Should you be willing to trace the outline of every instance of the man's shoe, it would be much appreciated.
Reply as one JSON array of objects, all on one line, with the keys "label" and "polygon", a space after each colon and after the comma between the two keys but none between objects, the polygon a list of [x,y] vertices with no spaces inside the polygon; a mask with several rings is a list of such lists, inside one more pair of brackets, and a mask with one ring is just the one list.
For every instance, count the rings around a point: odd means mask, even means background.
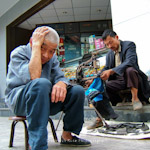
[{"label": "man's shoe", "polygon": [[89,141],[79,138],[75,136],[73,136],[71,140],[64,140],[61,136],[61,143],[59,143],[65,146],[79,146],[84,147],[91,146],[91,143]]},{"label": "man's shoe", "polygon": [[87,130],[94,129],[100,127],[104,126],[103,125],[103,122],[98,120],[96,120],[92,125],[87,127]]},{"label": "man's shoe", "polygon": [[133,101],[133,110],[138,110],[142,108],[143,106],[141,102],[139,101]]}]

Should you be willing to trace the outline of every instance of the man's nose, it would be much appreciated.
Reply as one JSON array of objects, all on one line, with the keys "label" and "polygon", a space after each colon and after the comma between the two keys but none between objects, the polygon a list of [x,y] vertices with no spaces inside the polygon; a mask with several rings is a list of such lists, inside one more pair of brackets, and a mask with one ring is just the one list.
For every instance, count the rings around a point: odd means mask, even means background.
[{"label": "man's nose", "polygon": [[46,58],[49,58],[49,54],[50,53],[46,52],[42,55]]},{"label": "man's nose", "polygon": [[111,44],[107,44],[107,48],[111,49],[109,48],[111,48]]}]

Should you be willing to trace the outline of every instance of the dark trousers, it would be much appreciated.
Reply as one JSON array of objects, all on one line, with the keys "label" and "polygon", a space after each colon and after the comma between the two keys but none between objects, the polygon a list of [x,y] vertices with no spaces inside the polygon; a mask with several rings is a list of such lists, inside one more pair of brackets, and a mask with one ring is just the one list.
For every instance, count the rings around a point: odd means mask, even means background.
[{"label": "dark trousers", "polygon": [[84,90],[81,86],[78,85],[68,89],[66,98],[64,102],[52,103],[50,97],[52,88],[52,84],[49,80],[42,78],[37,79],[33,80],[26,85],[22,91],[16,105],[14,113],[19,116],[26,116],[27,118],[28,123],[29,143],[33,150],[43,150],[48,149],[47,140],[47,127],[49,115],[54,115],[61,111],[64,111],[65,115],[63,119],[64,125],[64,131],[67,131],[72,132],[76,134],[79,134],[82,128],[82,126],[84,122],[84,101],[85,97]]},{"label": "dark trousers", "polygon": [[125,72],[123,76],[116,75],[112,77],[114,78],[106,82],[106,91],[113,106],[114,104],[114,107],[117,103],[122,101],[123,100],[119,97],[118,92],[119,90],[123,90],[125,89],[134,87],[134,88],[138,89],[139,85],[138,72],[132,67],[128,67]]},{"label": "dark trousers", "polygon": [[[103,96],[103,100],[95,102],[93,102],[93,104],[98,111],[101,115],[101,116],[107,120],[112,119],[116,119],[118,116],[114,111],[111,105],[110,104],[110,103],[107,97]],[[97,117],[99,117],[97,113],[96,112]]]}]

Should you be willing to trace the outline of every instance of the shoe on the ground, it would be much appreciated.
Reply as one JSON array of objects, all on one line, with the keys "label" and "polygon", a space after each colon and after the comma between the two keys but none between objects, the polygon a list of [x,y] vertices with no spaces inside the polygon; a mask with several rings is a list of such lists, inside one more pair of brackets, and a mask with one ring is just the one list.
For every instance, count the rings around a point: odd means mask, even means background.
[{"label": "shoe on the ground", "polygon": [[94,128],[102,127],[103,126],[103,122],[98,120],[94,120],[96,121],[91,125],[87,127],[87,130],[96,129]]},{"label": "shoe on the ground", "polygon": [[133,101],[133,110],[138,110],[142,108],[143,106],[141,102],[139,101]]},{"label": "shoe on the ground", "polygon": [[79,138],[75,136],[73,136],[71,140],[64,140],[61,136],[61,143],[59,144],[66,146],[76,146],[81,147],[79,146],[84,147],[91,146],[91,143],[89,141]]}]

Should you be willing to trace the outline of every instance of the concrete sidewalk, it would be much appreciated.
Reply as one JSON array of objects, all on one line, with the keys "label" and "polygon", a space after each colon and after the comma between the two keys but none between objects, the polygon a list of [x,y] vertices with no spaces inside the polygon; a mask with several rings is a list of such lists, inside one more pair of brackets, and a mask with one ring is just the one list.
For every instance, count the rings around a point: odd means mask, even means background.
[{"label": "concrete sidewalk", "polygon": [[[48,133],[49,131],[48,138],[48,142],[49,150],[71,150],[69,149],[78,150],[84,149],[87,150],[130,150],[149,150],[150,148],[150,140],[130,140],[120,139],[110,138],[95,136],[86,135],[80,134],[80,137],[88,140],[91,141],[92,145],[91,147],[66,147],[62,146],[58,143],[55,143],[52,136],[50,127],[48,125]],[[15,147],[11,148],[8,147],[10,134],[11,121],[7,119],[9,118],[7,117],[0,117],[0,150],[25,150],[24,137],[24,132],[23,125],[22,123],[18,123],[16,126],[15,136],[14,141],[14,146]],[[61,133],[62,131],[62,127],[63,125],[61,120],[59,127],[58,128],[57,135],[60,142]],[[85,126],[86,126],[92,122],[93,120],[89,121],[85,121],[84,127]],[[54,120],[54,124],[56,125],[58,121],[59,120]]]}]

